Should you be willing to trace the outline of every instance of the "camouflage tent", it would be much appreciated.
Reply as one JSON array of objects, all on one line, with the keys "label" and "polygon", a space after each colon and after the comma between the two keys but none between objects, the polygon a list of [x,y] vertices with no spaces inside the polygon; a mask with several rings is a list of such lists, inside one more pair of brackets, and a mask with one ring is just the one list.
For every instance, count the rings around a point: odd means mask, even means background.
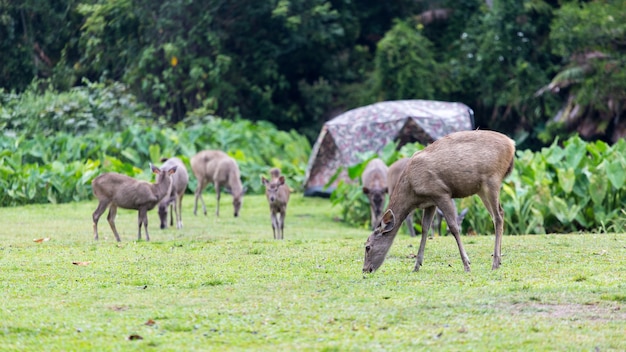
[{"label": "camouflage tent", "polygon": [[348,111],[325,123],[313,148],[307,167],[304,184],[305,196],[328,196],[332,191],[340,179],[348,180],[347,174],[344,170],[333,184],[325,190],[325,186],[340,166],[350,166],[360,163],[359,154],[370,151],[378,152],[391,141],[397,141],[400,146],[410,142],[430,143],[447,134],[457,131],[473,129],[473,112],[469,107],[461,103],[420,100],[402,100],[381,102]]}]

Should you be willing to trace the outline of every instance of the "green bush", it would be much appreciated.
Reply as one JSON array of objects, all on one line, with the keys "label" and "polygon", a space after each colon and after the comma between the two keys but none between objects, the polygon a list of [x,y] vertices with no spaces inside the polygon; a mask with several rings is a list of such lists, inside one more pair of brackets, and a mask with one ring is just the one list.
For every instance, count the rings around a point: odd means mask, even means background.
[{"label": "green bush", "polygon": [[580,230],[588,231],[619,232],[624,230],[624,206],[626,202],[625,176],[623,171],[626,167],[626,142],[622,139],[612,146],[600,141],[588,143],[576,136],[565,141],[561,148],[556,140],[551,146],[534,153],[527,151],[518,151],[515,170],[505,182],[501,198],[506,215],[506,232],[516,234],[555,232],[574,232]]},{"label": "green bush", "polygon": [[42,91],[39,86],[47,86],[48,82],[36,81],[22,94],[5,93],[0,90],[0,128],[6,134],[21,135],[33,135],[37,134],[47,137],[63,132],[75,135],[84,134],[96,129],[115,131],[120,131],[141,122],[145,123],[152,122],[154,118],[149,110],[141,104],[137,103],[135,98],[123,84],[115,82],[111,83],[94,83],[86,81],[84,86],[76,87],[64,92],[58,92],[50,86]]},{"label": "green bush", "polygon": [[[579,231],[622,232],[626,229],[626,177],[623,171],[626,167],[626,141],[622,139],[612,146],[600,141],[588,143],[576,136],[565,141],[562,148],[557,141],[538,152],[518,150],[513,173],[503,182],[500,199],[505,213],[505,234],[535,234],[573,232]],[[351,225],[367,227],[369,220],[369,203],[360,188],[360,182],[352,183],[340,183],[331,198],[333,204],[340,207],[343,220]],[[494,230],[491,217],[479,198],[474,196],[457,200],[457,209],[469,208],[468,213],[462,225],[463,233],[492,234]],[[383,158],[389,166],[394,160],[411,154],[404,151],[395,152],[395,144],[383,152]],[[347,169],[351,179],[358,180],[366,164],[373,156],[367,155],[362,163]],[[406,145],[413,151],[418,150],[420,145]]]},{"label": "green bush", "polygon": [[[1,152],[0,157],[0,206],[50,202],[64,202],[85,199],[91,196],[90,184],[92,179],[102,172],[113,171],[150,180],[149,166],[150,161],[158,166],[161,157],[179,156],[189,167],[189,158],[199,151],[205,149],[222,149],[232,156],[239,162],[243,183],[249,193],[258,193],[262,191],[260,175],[267,174],[270,167],[279,167],[286,176],[291,186],[301,184],[311,147],[306,138],[294,132],[277,131],[272,124],[261,122],[256,124],[248,121],[234,122],[213,118],[208,123],[187,128],[181,124],[175,128],[132,125],[122,132],[93,131],[77,137],[65,132],[50,136],[40,133],[28,137],[5,135],[0,137]],[[195,190],[196,181],[192,175],[189,188]]]}]

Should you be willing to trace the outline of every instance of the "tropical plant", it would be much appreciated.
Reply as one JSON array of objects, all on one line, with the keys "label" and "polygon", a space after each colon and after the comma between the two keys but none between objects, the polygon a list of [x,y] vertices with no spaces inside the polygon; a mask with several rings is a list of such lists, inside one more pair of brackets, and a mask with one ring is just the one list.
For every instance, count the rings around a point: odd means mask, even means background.
[{"label": "tropical plant", "polygon": [[[621,140],[612,146],[600,141],[587,143],[577,135],[565,141],[562,146],[556,140],[552,145],[537,152],[518,150],[513,172],[502,185],[501,202],[505,215],[505,234],[540,234],[558,232],[592,231],[615,232],[625,231],[624,212],[626,205],[626,177],[623,171],[626,167],[626,140]],[[343,219],[346,223],[356,226],[368,225],[369,211],[367,200],[357,184],[340,183],[331,198],[334,205],[340,207]],[[479,198],[473,196],[458,200],[458,208],[469,208],[462,225],[464,233],[493,234],[493,224],[489,214]],[[351,179],[358,180],[370,157],[363,162],[347,169]],[[396,158],[407,153],[393,153],[396,145],[390,144],[385,149],[384,155],[388,165]],[[406,145],[413,150],[419,150],[420,145]]]}]

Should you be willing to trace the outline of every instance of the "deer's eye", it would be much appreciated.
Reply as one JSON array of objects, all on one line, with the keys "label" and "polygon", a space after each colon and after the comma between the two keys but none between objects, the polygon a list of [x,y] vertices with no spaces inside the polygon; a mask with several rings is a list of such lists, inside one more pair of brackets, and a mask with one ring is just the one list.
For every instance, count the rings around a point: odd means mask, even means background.
[{"label": "deer's eye", "polygon": [[371,248],[372,247],[368,245],[367,244],[365,248],[366,252],[369,252]]}]

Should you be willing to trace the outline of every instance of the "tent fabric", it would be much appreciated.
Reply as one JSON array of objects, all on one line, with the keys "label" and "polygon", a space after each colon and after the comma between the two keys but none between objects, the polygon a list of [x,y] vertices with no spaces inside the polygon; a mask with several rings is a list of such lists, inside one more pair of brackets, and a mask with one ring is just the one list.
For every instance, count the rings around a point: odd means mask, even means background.
[{"label": "tent fabric", "polygon": [[315,195],[328,196],[340,179],[349,180],[345,169],[330,187],[325,189],[326,184],[341,166],[348,167],[360,163],[360,154],[372,151],[378,153],[390,142],[397,141],[400,146],[411,142],[430,143],[452,132],[473,129],[473,111],[463,103],[422,100],[401,100],[399,101],[384,101],[350,110],[326,122],[323,127],[313,148],[306,171],[304,185],[305,195]]}]

